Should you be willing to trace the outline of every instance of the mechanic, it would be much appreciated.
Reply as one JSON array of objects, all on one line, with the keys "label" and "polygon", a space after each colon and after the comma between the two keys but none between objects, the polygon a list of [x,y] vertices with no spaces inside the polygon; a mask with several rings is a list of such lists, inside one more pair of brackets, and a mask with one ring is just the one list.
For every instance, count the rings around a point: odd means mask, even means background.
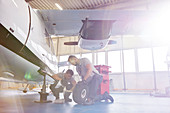
[{"label": "mechanic", "polygon": [[[64,98],[65,102],[72,102],[72,98],[71,100],[69,97],[71,93],[75,87],[76,86],[76,82],[72,76],[74,75],[73,71],[70,69],[69,69],[65,72],[67,73],[59,73],[52,76],[55,80],[56,79],[57,80],[53,83],[55,84],[50,85],[50,88],[53,94],[56,98],[56,100],[59,100],[59,94],[60,92],[64,92],[64,87],[66,87],[66,90],[64,94]],[[57,87],[57,85],[59,81],[61,82],[61,86],[59,87]]]},{"label": "mechanic", "polygon": [[99,101],[104,100],[109,100],[113,103],[114,100],[113,99],[108,93],[109,92],[106,92],[102,95],[97,95],[97,91],[99,86],[101,83],[103,79],[103,78],[99,73],[94,66],[87,58],[83,58],[79,59],[76,57],[72,55],[70,55],[68,59],[68,62],[75,66],[76,66],[76,71],[78,72],[79,76],[83,77],[82,78],[82,82],[83,82],[88,85],[89,89],[89,94],[87,100],[84,104],[87,105],[95,104],[93,103]]}]

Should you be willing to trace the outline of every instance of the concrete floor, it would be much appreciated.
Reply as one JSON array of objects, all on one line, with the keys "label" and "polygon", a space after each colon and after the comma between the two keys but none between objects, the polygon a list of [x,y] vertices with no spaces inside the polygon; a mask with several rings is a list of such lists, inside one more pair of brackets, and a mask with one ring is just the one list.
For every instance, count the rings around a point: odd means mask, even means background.
[{"label": "concrete floor", "polygon": [[[148,95],[140,94],[118,93],[114,94],[113,92],[112,96],[114,97],[115,101],[113,104],[102,102],[104,103],[97,103],[93,105],[89,106],[77,105],[76,103],[72,102],[68,104],[62,104],[46,103],[42,104],[38,103],[34,103],[34,100],[38,100],[39,99],[39,95],[37,93],[33,92],[29,92],[26,94],[24,94],[20,91],[2,91],[1,89],[0,94],[0,113],[170,113],[170,98],[160,98],[152,97]],[[50,100],[54,100],[54,98],[51,93],[48,99]]]}]

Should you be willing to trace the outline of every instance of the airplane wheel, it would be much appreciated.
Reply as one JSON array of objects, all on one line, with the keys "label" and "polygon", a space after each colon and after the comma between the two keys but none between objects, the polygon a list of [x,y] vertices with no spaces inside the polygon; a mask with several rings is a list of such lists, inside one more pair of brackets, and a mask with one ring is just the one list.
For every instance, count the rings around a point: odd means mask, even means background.
[{"label": "airplane wheel", "polygon": [[82,104],[86,101],[89,91],[89,89],[87,85],[83,83],[79,82],[76,86],[73,92],[73,98],[74,102],[79,103],[77,104]]}]

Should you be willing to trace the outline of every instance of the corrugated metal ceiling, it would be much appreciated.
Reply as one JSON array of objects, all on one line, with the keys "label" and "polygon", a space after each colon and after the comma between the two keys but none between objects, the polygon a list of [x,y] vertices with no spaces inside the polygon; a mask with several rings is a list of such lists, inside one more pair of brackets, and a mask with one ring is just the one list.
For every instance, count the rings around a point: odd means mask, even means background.
[{"label": "corrugated metal ceiling", "polygon": [[56,9],[58,10],[57,6],[54,4],[57,3],[64,9],[94,9],[107,6],[116,4],[124,2],[132,1],[134,0],[27,0],[28,2],[32,7],[32,8],[39,9]]}]

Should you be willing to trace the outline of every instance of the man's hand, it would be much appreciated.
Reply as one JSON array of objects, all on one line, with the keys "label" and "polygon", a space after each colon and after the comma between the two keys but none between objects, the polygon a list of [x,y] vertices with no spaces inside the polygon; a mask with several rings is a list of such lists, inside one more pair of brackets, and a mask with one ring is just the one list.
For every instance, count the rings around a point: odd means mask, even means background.
[{"label": "man's hand", "polygon": [[87,84],[87,81],[85,80],[81,81],[85,84]]},{"label": "man's hand", "polygon": [[79,81],[79,84],[87,85],[87,81],[85,80],[81,80],[83,81]]},{"label": "man's hand", "polygon": [[65,90],[65,92],[73,92],[73,90]]}]

